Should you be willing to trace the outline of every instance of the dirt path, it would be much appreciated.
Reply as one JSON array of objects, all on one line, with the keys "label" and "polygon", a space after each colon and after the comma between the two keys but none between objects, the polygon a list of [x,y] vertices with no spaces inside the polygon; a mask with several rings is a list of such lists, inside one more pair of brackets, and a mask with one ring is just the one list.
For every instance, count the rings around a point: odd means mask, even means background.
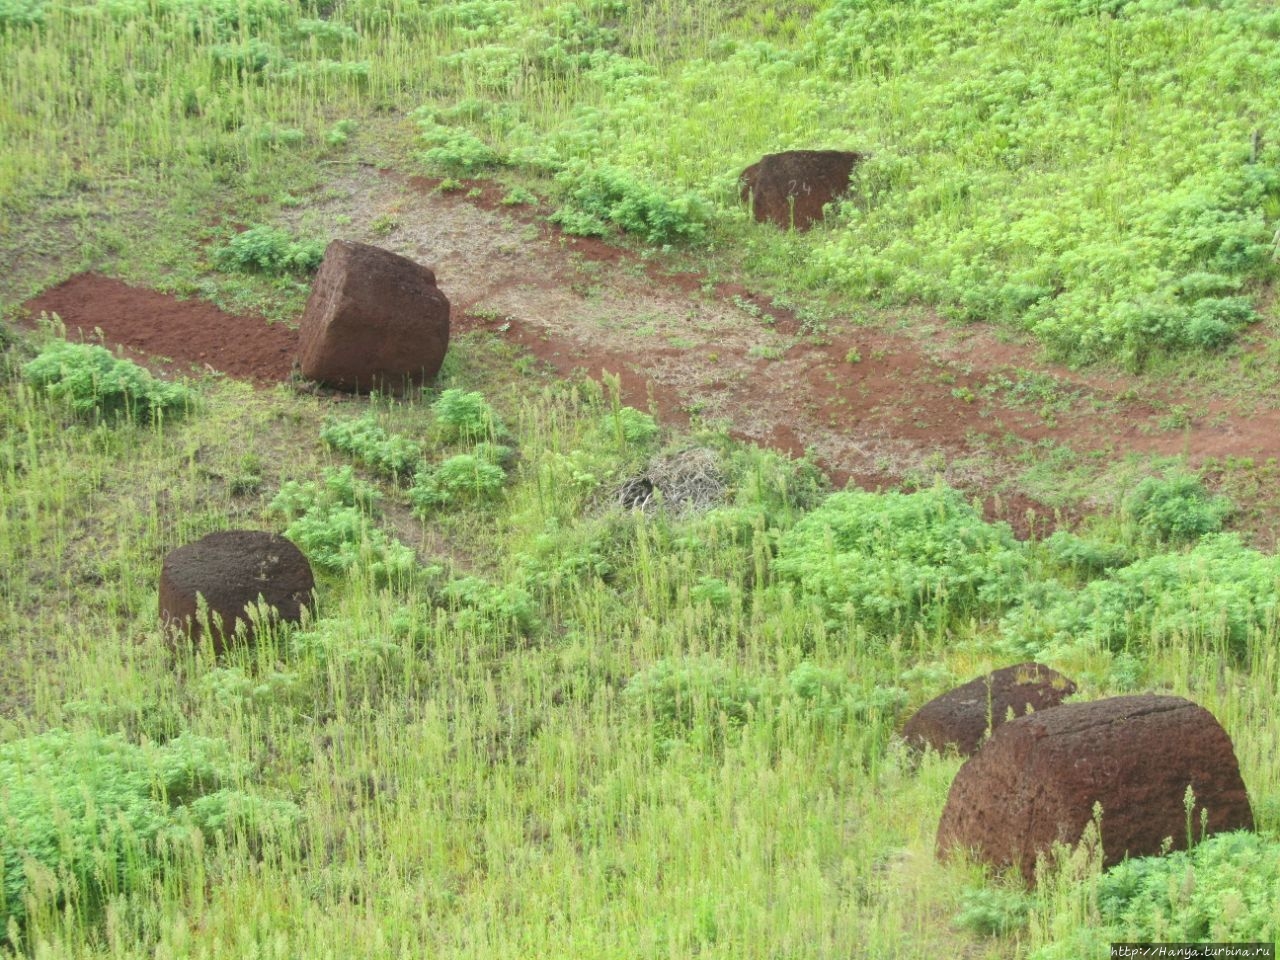
[{"label": "dirt path", "polygon": [[[294,214],[299,223],[371,242],[430,265],[454,305],[455,330],[483,329],[516,342],[563,374],[620,375],[626,401],[678,422],[694,417],[725,424],[736,436],[798,455],[810,451],[840,482],[849,481],[872,488],[941,475],[954,485],[986,495],[989,513],[1026,530],[1028,509],[1047,519],[1057,507],[1069,515],[1092,505],[1022,483],[1039,459],[1055,456],[1066,465],[1105,464],[1133,455],[1184,456],[1197,465],[1212,457],[1280,458],[1280,410],[1266,407],[1247,417],[1220,406],[1195,419],[1168,399],[1157,405],[1132,399],[1139,381],[1086,375],[1034,361],[1032,349],[1000,342],[986,329],[917,324],[902,332],[847,324],[816,332],[745,287],[707,284],[697,275],[664,272],[660,266],[600,241],[563,237],[543,222],[497,206],[496,186],[477,183],[478,196],[437,193],[434,182],[364,168],[329,185],[323,199]],[[286,373],[293,335],[276,325],[267,337],[261,319],[207,315],[214,308],[137,290],[134,303],[116,281],[80,277],[40,295],[29,308],[59,312],[70,327],[99,328],[111,342],[257,379],[278,379]]]}]

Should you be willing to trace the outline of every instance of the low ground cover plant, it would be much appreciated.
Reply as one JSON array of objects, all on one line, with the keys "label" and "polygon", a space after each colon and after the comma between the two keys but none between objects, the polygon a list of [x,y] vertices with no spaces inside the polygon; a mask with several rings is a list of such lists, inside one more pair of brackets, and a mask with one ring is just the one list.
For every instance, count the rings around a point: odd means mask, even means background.
[{"label": "low ground cover plant", "polygon": [[581,236],[606,236],[611,224],[652,244],[666,244],[699,240],[704,234],[709,213],[708,205],[692,193],[673,197],[639,181],[633,174],[609,167],[594,167],[566,171],[559,180],[567,189],[566,203],[550,218],[568,233]]},{"label": "low ground cover plant", "polygon": [[534,634],[542,623],[538,608],[529,593],[517,584],[495,584],[481,577],[461,576],[449,580],[440,588],[436,602],[449,609],[455,626],[473,635],[482,636],[518,634],[528,636]]},{"label": "low ground cover plant", "polygon": [[622,693],[629,707],[653,725],[659,741],[688,736],[699,723],[707,729],[715,729],[722,719],[730,725],[741,725],[751,717],[762,696],[760,685],[740,676],[728,665],[712,658],[688,658],[661,660],[631,678]]},{"label": "low ground cover plant", "polygon": [[1219,532],[1234,508],[1228,498],[1210,494],[1198,476],[1187,472],[1175,470],[1161,477],[1146,477],[1127,498],[1124,506],[1138,525],[1140,535],[1176,544],[1190,542],[1206,534]]},{"label": "low ground cover plant", "polygon": [[1274,587],[1280,575],[1280,560],[1244,546],[1236,534],[1208,535],[1189,551],[1156,554],[1118,568],[1075,591],[1051,580],[1032,599],[1008,613],[1001,626],[1011,645],[1026,652],[1050,656],[1074,647],[1089,646],[1115,652],[1143,648],[1158,639],[1194,638],[1220,644],[1234,656],[1246,660],[1253,651],[1254,640],[1273,627],[1280,602]]},{"label": "low ground cover plant", "polygon": [[321,439],[334,448],[356,458],[376,471],[397,478],[409,476],[417,467],[423,455],[421,443],[399,434],[392,434],[378,424],[374,414],[368,414],[356,420],[330,420],[321,431]]},{"label": "low ground cover plant", "polygon": [[801,590],[820,598],[832,614],[847,608],[870,630],[889,633],[910,629],[917,621],[939,628],[956,618],[996,614],[1016,601],[1025,583],[1027,563],[1024,550],[1005,524],[990,524],[955,490],[940,486],[910,494],[848,491],[833,494],[780,536],[774,570]]},{"label": "low ground cover plant", "polygon": [[250,273],[260,273],[275,276],[312,273],[319,267],[324,255],[324,242],[317,240],[299,239],[286,230],[265,225],[258,225],[236,234],[213,251],[213,261],[220,269]]},{"label": "low ground cover plant", "polygon": [[493,499],[500,494],[507,479],[506,471],[491,459],[494,445],[490,445],[490,449],[482,452],[455,455],[434,466],[425,466],[418,470],[408,496],[420,515],[429,514],[432,510],[462,503],[475,503]]},{"label": "low ground cover plant", "polygon": [[649,414],[629,406],[621,405],[601,418],[600,431],[612,437],[619,447],[644,444],[658,436],[659,428],[653,417]]},{"label": "low ground cover plant", "polygon": [[244,773],[231,759],[225,744],[206,738],[181,736],[162,746],[142,747],[116,735],[57,729],[0,744],[0,778],[6,786],[0,794],[0,846],[4,871],[0,913],[6,926],[23,923],[32,912],[66,908],[95,917],[106,899],[142,888],[165,868],[165,849],[176,846],[192,849],[190,834],[193,827],[212,835],[249,827],[270,831],[296,818],[296,808],[286,801],[255,797],[234,786]]},{"label": "low ground cover plant", "polygon": [[440,438],[445,443],[459,442],[474,443],[498,439],[506,433],[505,428],[481,392],[477,391],[466,391],[459,388],[450,388],[443,391],[430,406]]},{"label": "low ground cover plant", "polygon": [[75,415],[89,417],[119,418],[140,423],[150,423],[185,413],[194,402],[194,393],[184,385],[158,379],[136,364],[115,355],[99,345],[54,341],[41,349],[37,356],[22,366],[22,378],[58,402],[64,403]]},{"label": "low ground cover plant", "polygon": [[1268,943],[1276,940],[1280,927],[1274,908],[1280,889],[1280,843],[1253,833],[1237,832],[1207,837],[1189,850],[1125,861],[1085,884],[1086,891],[1096,897],[1098,920],[1064,935],[1030,954],[1037,960],[1058,960],[1093,955],[1113,942]]},{"label": "low ground cover plant", "polygon": [[372,485],[355,477],[353,469],[349,467],[325,469],[321,481],[289,481],[283,485],[269,506],[270,511],[283,516],[288,523],[283,535],[297,544],[313,565],[330,574],[364,571],[378,584],[402,583],[411,578],[416,566],[416,556],[411,548],[385,533],[376,523],[376,504],[382,495]]}]

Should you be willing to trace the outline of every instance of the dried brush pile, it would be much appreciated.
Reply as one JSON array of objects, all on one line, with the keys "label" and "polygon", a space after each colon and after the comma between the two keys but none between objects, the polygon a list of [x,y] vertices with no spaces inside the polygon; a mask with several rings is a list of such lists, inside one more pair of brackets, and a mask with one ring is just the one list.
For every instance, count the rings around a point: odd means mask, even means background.
[{"label": "dried brush pile", "polygon": [[652,460],[643,472],[624,481],[619,488],[617,498],[620,505],[629,510],[638,510],[651,515],[662,511],[683,514],[705,511],[719,504],[725,496],[727,485],[717,452],[705,447],[693,447],[684,450],[659,455]]}]

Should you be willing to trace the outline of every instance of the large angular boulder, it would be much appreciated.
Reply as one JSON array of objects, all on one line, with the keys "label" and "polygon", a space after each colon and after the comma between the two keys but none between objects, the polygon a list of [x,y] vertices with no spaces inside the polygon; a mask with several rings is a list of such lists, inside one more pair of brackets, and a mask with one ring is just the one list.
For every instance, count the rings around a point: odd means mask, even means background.
[{"label": "large angular boulder", "polygon": [[976,752],[989,732],[1007,721],[1030,712],[1056,707],[1077,689],[1074,682],[1046,666],[1031,662],[1001,669],[975,679],[924,704],[905,725],[902,735],[909,746],[920,751],[929,746],[940,753],[950,748],[967,757]]},{"label": "large angular boulder", "polygon": [[1251,807],[1229,736],[1207,710],[1181,697],[1142,695],[1063,705],[1015,719],[998,728],[987,743],[958,771],[943,811],[937,835],[938,855],[944,858],[954,850],[967,849],[989,865],[1014,868],[1033,881],[1036,858],[1057,843],[1076,844],[1093,816],[1094,804],[1101,804],[1101,841],[1105,866],[1125,858],[1160,854],[1168,838],[1175,849],[1187,846],[1188,816],[1183,802],[1189,786],[1195,798],[1190,820],[1195,839],[1200,839],[1202,811],[1207,811],[1205,834],[1254,827]]},{"label": "large angular boulder", "polygon": [[169,629],[199,640],[204,634],[204,624],[198,614],[198,596],[208,605],[209,640],[217,654],[225,651],[240,621],[246,628],[246,640],[253,640],[253,624],[246,609],[262,601],[275,610],[275,615],[284,621],[299,622],[303,608],[311,605],[315,583],[311,567],[302,552],[289,540],[266,531],[237,530],[214,533],[170,552],[163,561],[159,587],[160,617]]},{"label": "large angular boulder", "polygon": [[857,152],[833,150],[798,150],[767,155],[744,170],[740,177],[740,190],[743,201],[750,201],[754,218],[759,222],[771,222],[784,229],[804,230],[823,217],[824,206],[843,195],[848,189],[851,172],[865,157]]},{"label": "large angular boulder", "polygon": [[404,257],[370,245],[335,239],[327,248],[302,317],[298,358],[302,376],[324,385],[353,392],[375,389],[397,392],[435,377],[449,345],[450,305],[430,269]]}]

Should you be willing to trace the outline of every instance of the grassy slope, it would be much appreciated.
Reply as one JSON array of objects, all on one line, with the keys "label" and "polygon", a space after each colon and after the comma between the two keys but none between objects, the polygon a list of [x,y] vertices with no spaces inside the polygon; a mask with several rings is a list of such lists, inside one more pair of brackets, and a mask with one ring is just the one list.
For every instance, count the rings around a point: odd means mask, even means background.
[{"label": "grassy slope", "polygon": [[[956,595],[936,616],[926,600],[917,625],[894,631],[858,607],[832,608],[775,572],[769,546],[816,499],[800,472],[777,458],[725,449],[736,507],[704,519],[646,521],[608,508],[616,482],[641,465],[660,440],[620,445],[599,392],[546,382],[483,339],[461,344],[442,385],[485,389],[507,421],[521,456],[504,496],[488,504],[431,512],[423,525],[404,517],[405,491],[383,481],[385,528],[417,549],[424,564],[413,583],[379,589],[360,570],[322,579],[318,625],[301,637],[288,631],[223,662],[169,656],[155,618],[155,573],[165,551],[213,528],[282,524],[267,504],[278,485],[347,461],[315,442],[330,404],[281,391],[254,395],[237,384],[205,382],[201,407],[186,421],[158,429],[77,425],[59,408],[9,383],[0,404],[10,435],[3,481],[5,555],[17,561],[5,581],[6,736],[61,726],[163,741],[180,732],[216,737],[249,765],[248,782],[300,804],[303,827],[258,855],[244,836],[188,856],[203,872],[171,871],[112,902],[105,938],[101,920],[37,910],[29,936],[57,956],[192,956],[272,947],[289,955],[599,956],[658,955],[745,957],[926,956],[964,944],[973,956],[1007,956],[1096,922],[1086,889],[1064,881],[1031,900],[1031,926],[1006,939],[974,939],[951,924],[967,889],[983,889],[980,870],[933,862],[933,831],[957,761],[932,758],[917,766],[884,737],[908,706],[1009,657],[991,608]],[[1116,655],[1085,645],[1058,647],[1051,660],[1082,680],[1088,697],[1150,684],[1194,697],[1219,716],[1233,737],[1265,832],[1277,830],[1280,798],[1265,710],[1280,682],[1271,633],[1254,637],[1237,667],[1208,632],[1173,629]],[[624,694],[627,682],[665,660],[692,669],[686,709]],[[379,404],[373,411],[390,430],[422,440],[433,462],[466,446],[441,444],[425,407]],[[803,662],[834,672],[834,699],[813,701],[797,694],[792,673]],[[1032,579],[1074,577],[1046,553],[1033,553]],[[852,704],[893,687],[904,693],[869,712]],[[756,703],[743,726],[725,719],[745,697]],[[723,664],[728,680],[701,671],[707,662]],[[345,419],[368,405],[360,402],[335,411]]]},{"label": "grassy slope", "polygon": [[[121,184],[144,191],[158,182],[272,198],[277,164],[344,138],[336,122],[419,107],[428,163],[456,174],[512,167],[561,196],[573,185],[569,222],[583,228],[582,208],[651,236],[683,237],[710,216],[718,240],[744,240],[734,180],[762,152],[796,146],[845,146],[873,154],[856,179],[856,198],[828,230],[785,239],[748,236],[748,267],[798,292],[935,304],[948,314],[1031,331],[1055,354],[1075,360],[1117,359],[1140,368],[1174,351],[1219,349],[1255,318],[1274,270],[1274,237],[1280,212],[1280,142],[1270,133],[1279,109],[1270,43],[1280,26],[1272,9],[1243,0],[1205,7],[1154,1],[1096,5],[1047,0],[865,4],[851,0],[781,13],[750,8],[731,15],[703,5],[543,4],[480,0],[442,6],[367,0],[312,12],[272,0],[116,2],[83,7],[31,3],[41,25],[9,12],[0,52],[10,65],[0,125],[13,148],[0,166],[0,194],[7,217],[23,217],[52,201]],[[90,242],[91,253],[112,253],[109,234]],[[93,199],[81,197],[67,210],[87,214]]]},{"label": "grassy slope", "polygon": [[[475,362],[452,367],[449,383],[487,390],[514,424],[524,458],[510,492],[496,505],[394,526],[446,571],[399,595],[354,577],[327,580],[321,600],[332,643],[291,654],[288,636],[227,664],[170,664],[154,617],[154,573],[167,549],[225,525],[281,526],[265,505],[282,480],[314,478],[333,457],[315,442],[324,411],[318,400],[210,382],[202,411],[165,431],[82,427],[11,381],[1,397],[4,585],[6,739],[60,724],[162,739],[184,730],[224,739],[253,764],[253,777],[303,806],[301,841],[255,857],[235,843],[205,852],[203,876],[172,875],[113,904],[104,923],[49,913],[31,933],[54,956],[226,955],[359,956],[928,956],[942,950],[1008,957],[1095,920],[1083,888],[1048,886],[1025,932],[1003,940],[970,939],[950,922],[977,869],[934,864],[931,837],[956,761],[932,759],[915,769],[858,723],[812,724],[791,700],[721,737],[709,714],[684,746],[671,747],[619,694],[628,679],[663,658],[712,655],[757,686],[780,686],[805,658],[859,682],[901,685],[913,704],[1007,657],[994,618],[947,617],[935,631],[873,633],[759,576],[759,545],[690,524],[598,518],[584,478],[625,470],[626,454],[598,459],[586,431],[603,408],[528,377],[478,343]],[[291,5],[162,2],[1,8],[44,10],[40,34],[11,21],[1,38],[0,240],[21,268],[0,280],[3,304],[84,266],[290,317],[299,285],[212,272],[203,249],[233,222],[264,222],[323,179],[323,162],[346,160],[335,124],[430,103],[433,162],[459,173],[509,157],[528,186],[555,194],[554,173],[585,161],[609,165],[662,199],[690,191],[715,211],[710,237],[726,258],[810,295],[826,290],[915,298],[1037,331],[1063,354],[1149,360],[1170,344],[1101,307],[1146,298],[1191,330],[1185,275],[1214,272],[1210,295],[1258,292],[1271,270],[1251,249],[1275,226],[1270,187],[1243,203],[1238,185],[1275,162],[1265,132],[1276,90],[1258,46],[1272,29],[1268,15],[1244,4],[1181,11],[1131,3],[1119,16],[1044,4],[797,6],[790,17],[754,7],[729,17],[690,6],[594,7],[584,16],[534,4],[343,4],[335,13],[357,36],[306,23]],[[1243,667],[1221,664],[1212,637],[1175,635],[1140,647],[1136,665],[1083,647],[1059,653],[1092,697],[1144,683],[1190,695],[1216,713],[1233,737],[1265,831],[1280,829],[1280,796],[1266,707],[1280,690],[1272,631],[1255,637]],[[766,149],[820,144],[873,149],[869,202],[811,237],[777,237],[747,227],[732,199],[735,172]],[[438,581],[453,571],[527,589],[523,553],[553,581],[533,595],[540,627],[519,639],[502,612],[441,601]],[[609,585],[559,568],[600,543],[618,572]],[[425,435],[431,418],[414,406],[381,414],[397,429]],[[385,146],[396,164],[416,164],[402,124]],[[1245,236],[1241,263],[1213,260]],[[1209,225],[1199,248],[1180,229]]]}]

